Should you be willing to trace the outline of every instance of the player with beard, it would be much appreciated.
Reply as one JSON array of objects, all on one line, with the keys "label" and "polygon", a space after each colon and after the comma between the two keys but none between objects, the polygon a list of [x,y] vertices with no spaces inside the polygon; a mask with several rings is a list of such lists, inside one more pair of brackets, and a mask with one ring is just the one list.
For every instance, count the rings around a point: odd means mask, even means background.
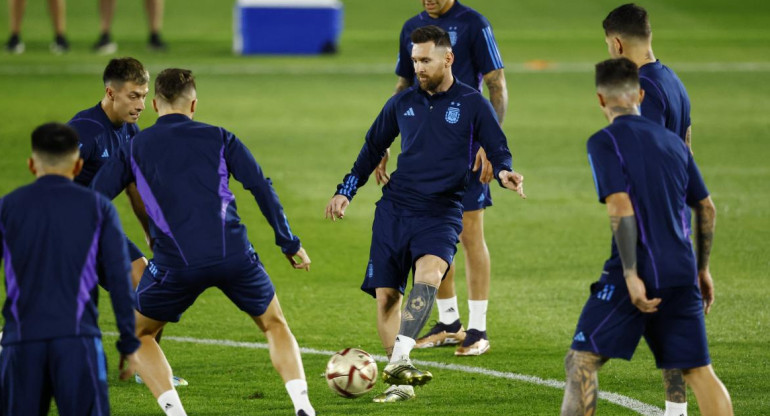
[{"label": "player with beard", "polygon": [[[347,207],[359,188],[364,185],[396,137],[400,134],[402,147],[396,170],[383,188],[383,195],[376,207],[368,266],[361,289],[376,298],[378,333],[391,362],[383,369],[385,383],[393,385],[373,400],[380,402],[407,400],[414,397],[413,385],[423,385],[433,378],[429,372],[415,368],[409,357],[418,335],[429,317],[438,288],[453,259],[462,225],[462,199],[469,182],[475,155],[470,152],[477,140],[486,150],[500,185],[524,196],[522,175],[512,170],[512,161],[506,138],[488,101],[475,89],[457,80],[452,73],[453,56],[449,34],[438,26],[424,26],[410,34],[413,45],[411,57],[419,84],[391,97],[367,133],[365,142],[351,171],[344,179],[326,208],[325,216],[333,220],[343,218]],[[413,270],[413,286],[402,314],[401,305],[410,270]]]}]

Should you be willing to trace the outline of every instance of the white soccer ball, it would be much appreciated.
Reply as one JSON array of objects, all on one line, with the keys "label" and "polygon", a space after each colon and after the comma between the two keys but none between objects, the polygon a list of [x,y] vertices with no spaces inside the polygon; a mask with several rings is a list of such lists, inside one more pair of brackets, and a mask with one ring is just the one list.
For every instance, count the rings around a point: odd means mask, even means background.
[{"label": "white soccer ball", "polygon": [[376,383],[378,372],[377,364],[372,356],[363,350],[355,348],[346,348],[333,355],[326,366],[325,376],[328,384],[331,390],[341,396],[347,398],[354,398],[363,395],[372,389]]}]

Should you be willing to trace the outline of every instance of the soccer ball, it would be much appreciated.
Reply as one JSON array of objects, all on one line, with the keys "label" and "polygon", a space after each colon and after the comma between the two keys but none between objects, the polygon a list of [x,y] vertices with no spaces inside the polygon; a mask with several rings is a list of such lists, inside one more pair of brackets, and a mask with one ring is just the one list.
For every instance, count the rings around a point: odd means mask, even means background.
[{"label": "soccer ball", "polygon": [[328,362],[325,373],[326,380],[331,390],[341,396],[347,398],[354,398],[363,395],[372,389],[376,382],[378,373],[378,369],[375,361],[371,355],[361,349],[353,348],[347,348],[334,354]]}]

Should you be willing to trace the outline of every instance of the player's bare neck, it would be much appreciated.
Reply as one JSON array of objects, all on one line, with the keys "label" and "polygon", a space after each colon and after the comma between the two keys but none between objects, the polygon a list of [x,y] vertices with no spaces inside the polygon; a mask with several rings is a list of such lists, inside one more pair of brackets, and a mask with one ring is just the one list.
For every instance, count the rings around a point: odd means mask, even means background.
[{"label": "player's bare neck", "polygon": [[639,115],[641,114],[638,106],[629,104],[616,104],[614,105],[608,106],[607,116],[611,124],[617,116],[618,117],[626,115]]},{"label": "player's bare neck", "polygon": [[647,46],[641,47],[630,57],[633,62],[640,68],[647,64],[656,62],[656,58],[654,54],[650,45],[645,45]]},{"label": "player's bare neck", "polygon": [[111,107],[107,98],[105,97],[101,102],[101,107],[114,127],[119,127],[123,125],[124,121],[113,112]]}]

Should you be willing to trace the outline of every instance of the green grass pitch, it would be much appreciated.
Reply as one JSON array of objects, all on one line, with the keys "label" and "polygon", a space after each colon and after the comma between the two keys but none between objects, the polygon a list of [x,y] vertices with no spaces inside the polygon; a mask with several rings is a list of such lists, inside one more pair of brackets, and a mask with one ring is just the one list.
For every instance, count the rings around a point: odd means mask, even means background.
[{"label": "green grass pitch", "polygon": [[[316,57],[236,57],[231,54],[231,1],[168,1],[164,33],[171,50],[164,55],[146,52],[146,22],[141,2],[118,1],[113,34],[122,55],[133,55],[148,65],[153,75],[165,67],[187,67],[197,73],[199,92],[198,120],[225,126],[244,140],[275,184],[293,228],[314,261],[310,273],[293,271],[273,243],[272,233],[252,199],[235,181],[232,185],[250,235],[276,285],[283,309],[301,346],[325,351],[354,346],[382,355],[375,327],[375,303],[358,289],[367,261],[373,211],[381,190],[372,182],[361,190],[342,223],[323,222],[323,209],[338,183],[351,166],[368,127],[393,90],[397,37],[403,21],[421,9],[418,0],[345,1],[345,26],[339,55]],[[461,359],[445,348],[413,353],[419,359],[563,381],[563,356],[590,285],[599,275],[609,248],[610,234],[604,207],[597,203],[585,154],[585,139],[606,124],[594,96],[592,64],[607,57],[600,23],[608,11],[622,2],[602,0],[570,2],[555,0],[466,0],[490,18],[505,62],[510,104],[504,127],[511,145],[515,167],[525,175],[528,201],[497,189],[485,219],[493,272],[488,327],[492,348],[486,356]],[[736,415],[770,415],[770,290],[767,283],[770,269],[770,117],[770,3],[753,0],[650,0],[640,3],[651,12],[656,56],[679,73],[692,98],[693,149],[719,211],[712,265],[717,298],[707,323],[714,368],[732,394]],[[52,56],[47,49],[52,36],[44,1],[29,1],[23,32],[28,52],[19,56],[0,54],[0,195],[32,180],[25,167],[31,128],[48,120],[66,121],[77,111],[95,104],[103,94],[100,76],[107,59],[89,53],[97,34],[96,1],[69,2],[68,33],[74,50],[65,56]],[[292,406],[265,350],[179,342],[172,337],[265,342],[255,325],[214,289],[204,294],[177,325],[168,325],[162,345],[175,372],[191,382],[179,393],[190,415],[256,415],[291,414]],[[559,389],[508,379],[435,368],[436,379],[411,402],[387,406],[370,403],[373,393],[352,401],[331,394],[321,376],[328,356],[306,353],[303,357],[312,401],[321,415],[468,415],[556,415],[563,395]],[[660,374],[643,342],[632,362],[612,361],[600,372],[600,388],[662,408],[664,397]],[[105,336],[110,368],[110,396],[114,415],[158,415],[162,413],[145,386],[117,381],[115,336]],[[124,196],[115,199],[128,234],[136,242],[143,241]],[[633,411],[600,399],[599,415],[632,415]],[[102,330],[114,332],[114,319],[103,292]],[[466,285],[458,278],[461,314],[467,320]],[[525,63],[540,60],[558,64],[546,70],[530,70]],[[148,106],[138,125],[149,127],[157,117]],[[690,415],[700,415],[690,394]],[[1,8],[0,22],[7,22],[7,9]],[[464,271],[462,256],[458,255],[459,277]]]}]

